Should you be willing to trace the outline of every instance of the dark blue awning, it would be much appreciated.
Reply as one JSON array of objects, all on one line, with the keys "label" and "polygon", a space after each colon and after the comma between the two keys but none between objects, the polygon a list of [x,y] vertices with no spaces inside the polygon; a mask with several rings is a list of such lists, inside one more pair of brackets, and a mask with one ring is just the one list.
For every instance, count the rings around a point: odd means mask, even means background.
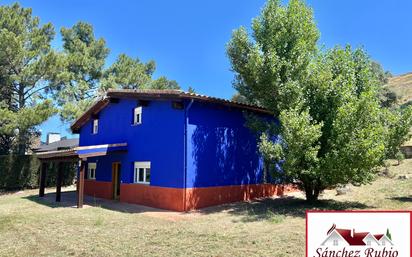
[{"label": "dark blue awning", "polygon": [[76,152],[79,156],[79,158],[84,158],[91,157],[102,156],[106,155],[111,152],[123,151],[127,151],[127,143],[118,143],[114,144],[106,144],[100,145],[82,146],[75,148]]}]

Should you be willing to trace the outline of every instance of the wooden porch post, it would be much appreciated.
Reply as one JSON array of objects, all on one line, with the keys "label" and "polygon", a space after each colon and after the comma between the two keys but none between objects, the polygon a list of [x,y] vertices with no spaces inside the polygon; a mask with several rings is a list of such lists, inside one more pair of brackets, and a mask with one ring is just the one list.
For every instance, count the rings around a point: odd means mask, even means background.
[{"label": "wooden porch post", "polygon": [[63,162],[59,162],[58,165],[57,177],[56,182],[56,202],[60,202],[61,200],[61,188],[63,173],[63,166],[64,168]]},{"label": "wooden porch post", "polygon": [[41,169],[40,178],[39,193],[39,197],[44,197],[45,187],[46,178],[47,170],[48,163],[43,161],[42,163],[41,161]]},{"label": "wooden porch post", "polygon": [[78,174],[77,183],[77,206],[78,208],[82,208],[83,206],[84,188],[84,184],[85,168],[85,161],[81,159],[80,162],[80,169]]}]

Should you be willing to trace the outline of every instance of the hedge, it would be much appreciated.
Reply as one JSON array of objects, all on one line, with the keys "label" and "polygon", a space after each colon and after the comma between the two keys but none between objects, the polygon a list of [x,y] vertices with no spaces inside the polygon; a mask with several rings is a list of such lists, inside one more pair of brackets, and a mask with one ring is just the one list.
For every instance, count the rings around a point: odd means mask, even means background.
[{"label": "hedge", "polygon": [[[41,165],[40,161],[33,155],[26,155],[22,156],[16,155],[4,155],[0,157],[0,190],[19,190],[29,188],[38,188],[39,184],[40,167]],[[77,167],[76,163],[64,163],[63,168],[63,178],[62,185],[65,186],[73,184],[76,173]],[[57,163],[49,163],[49,167],[46,178],[46,187],[52,187],[56,185],[57,171]]]}]

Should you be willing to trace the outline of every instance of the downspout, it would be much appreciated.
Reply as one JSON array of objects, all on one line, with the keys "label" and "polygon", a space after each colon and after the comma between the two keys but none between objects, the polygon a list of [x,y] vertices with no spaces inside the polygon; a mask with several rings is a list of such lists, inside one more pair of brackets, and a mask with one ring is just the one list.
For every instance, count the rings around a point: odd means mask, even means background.
[{"label": "downspout", "polygon": [[187,205],[186,203],[187,201],[186,197],[187,185],[187,134],[188,118],[189,110],[191,107],[194,101],[195,100],[191,99],[189,104],[185,107],[184,120],[184,190],[183,205],[183,209],[186,213],[187,209]]}]

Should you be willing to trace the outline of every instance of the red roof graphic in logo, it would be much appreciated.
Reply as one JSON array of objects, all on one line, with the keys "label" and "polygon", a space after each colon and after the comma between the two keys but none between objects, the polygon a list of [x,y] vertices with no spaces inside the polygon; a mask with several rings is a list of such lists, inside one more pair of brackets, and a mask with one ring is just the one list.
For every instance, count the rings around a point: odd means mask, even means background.
[{"label": "red roof graphic in logo", "polygon": [[378,234],[373,236],[378,240],[379,240],[385,235],[383,234]]},{"label": "red roof graphic in logo", "polygon": [[321,245],[326,245],[329,241],[333,242],[333,245],[336,246],[340,244],[346,244],[352,246],[380,245],[393,245],[393,244],[390,238],[384,234],[377,234],[373,235],[372,233],[368,232],[356,232],[355,229],[345,229],[337,228],[334,223],[331,228],[327,231],[327,236],[326,240]]},{"label": "red roof graphic in logo", "polygon": [[366,245],[364,241],[362,240],[370,233],[366,232],[357,232],[353,231],[353,234],[351,233],[352,231],[348,229],[336,229],[336,230],[349,244],[350,245]]}]

